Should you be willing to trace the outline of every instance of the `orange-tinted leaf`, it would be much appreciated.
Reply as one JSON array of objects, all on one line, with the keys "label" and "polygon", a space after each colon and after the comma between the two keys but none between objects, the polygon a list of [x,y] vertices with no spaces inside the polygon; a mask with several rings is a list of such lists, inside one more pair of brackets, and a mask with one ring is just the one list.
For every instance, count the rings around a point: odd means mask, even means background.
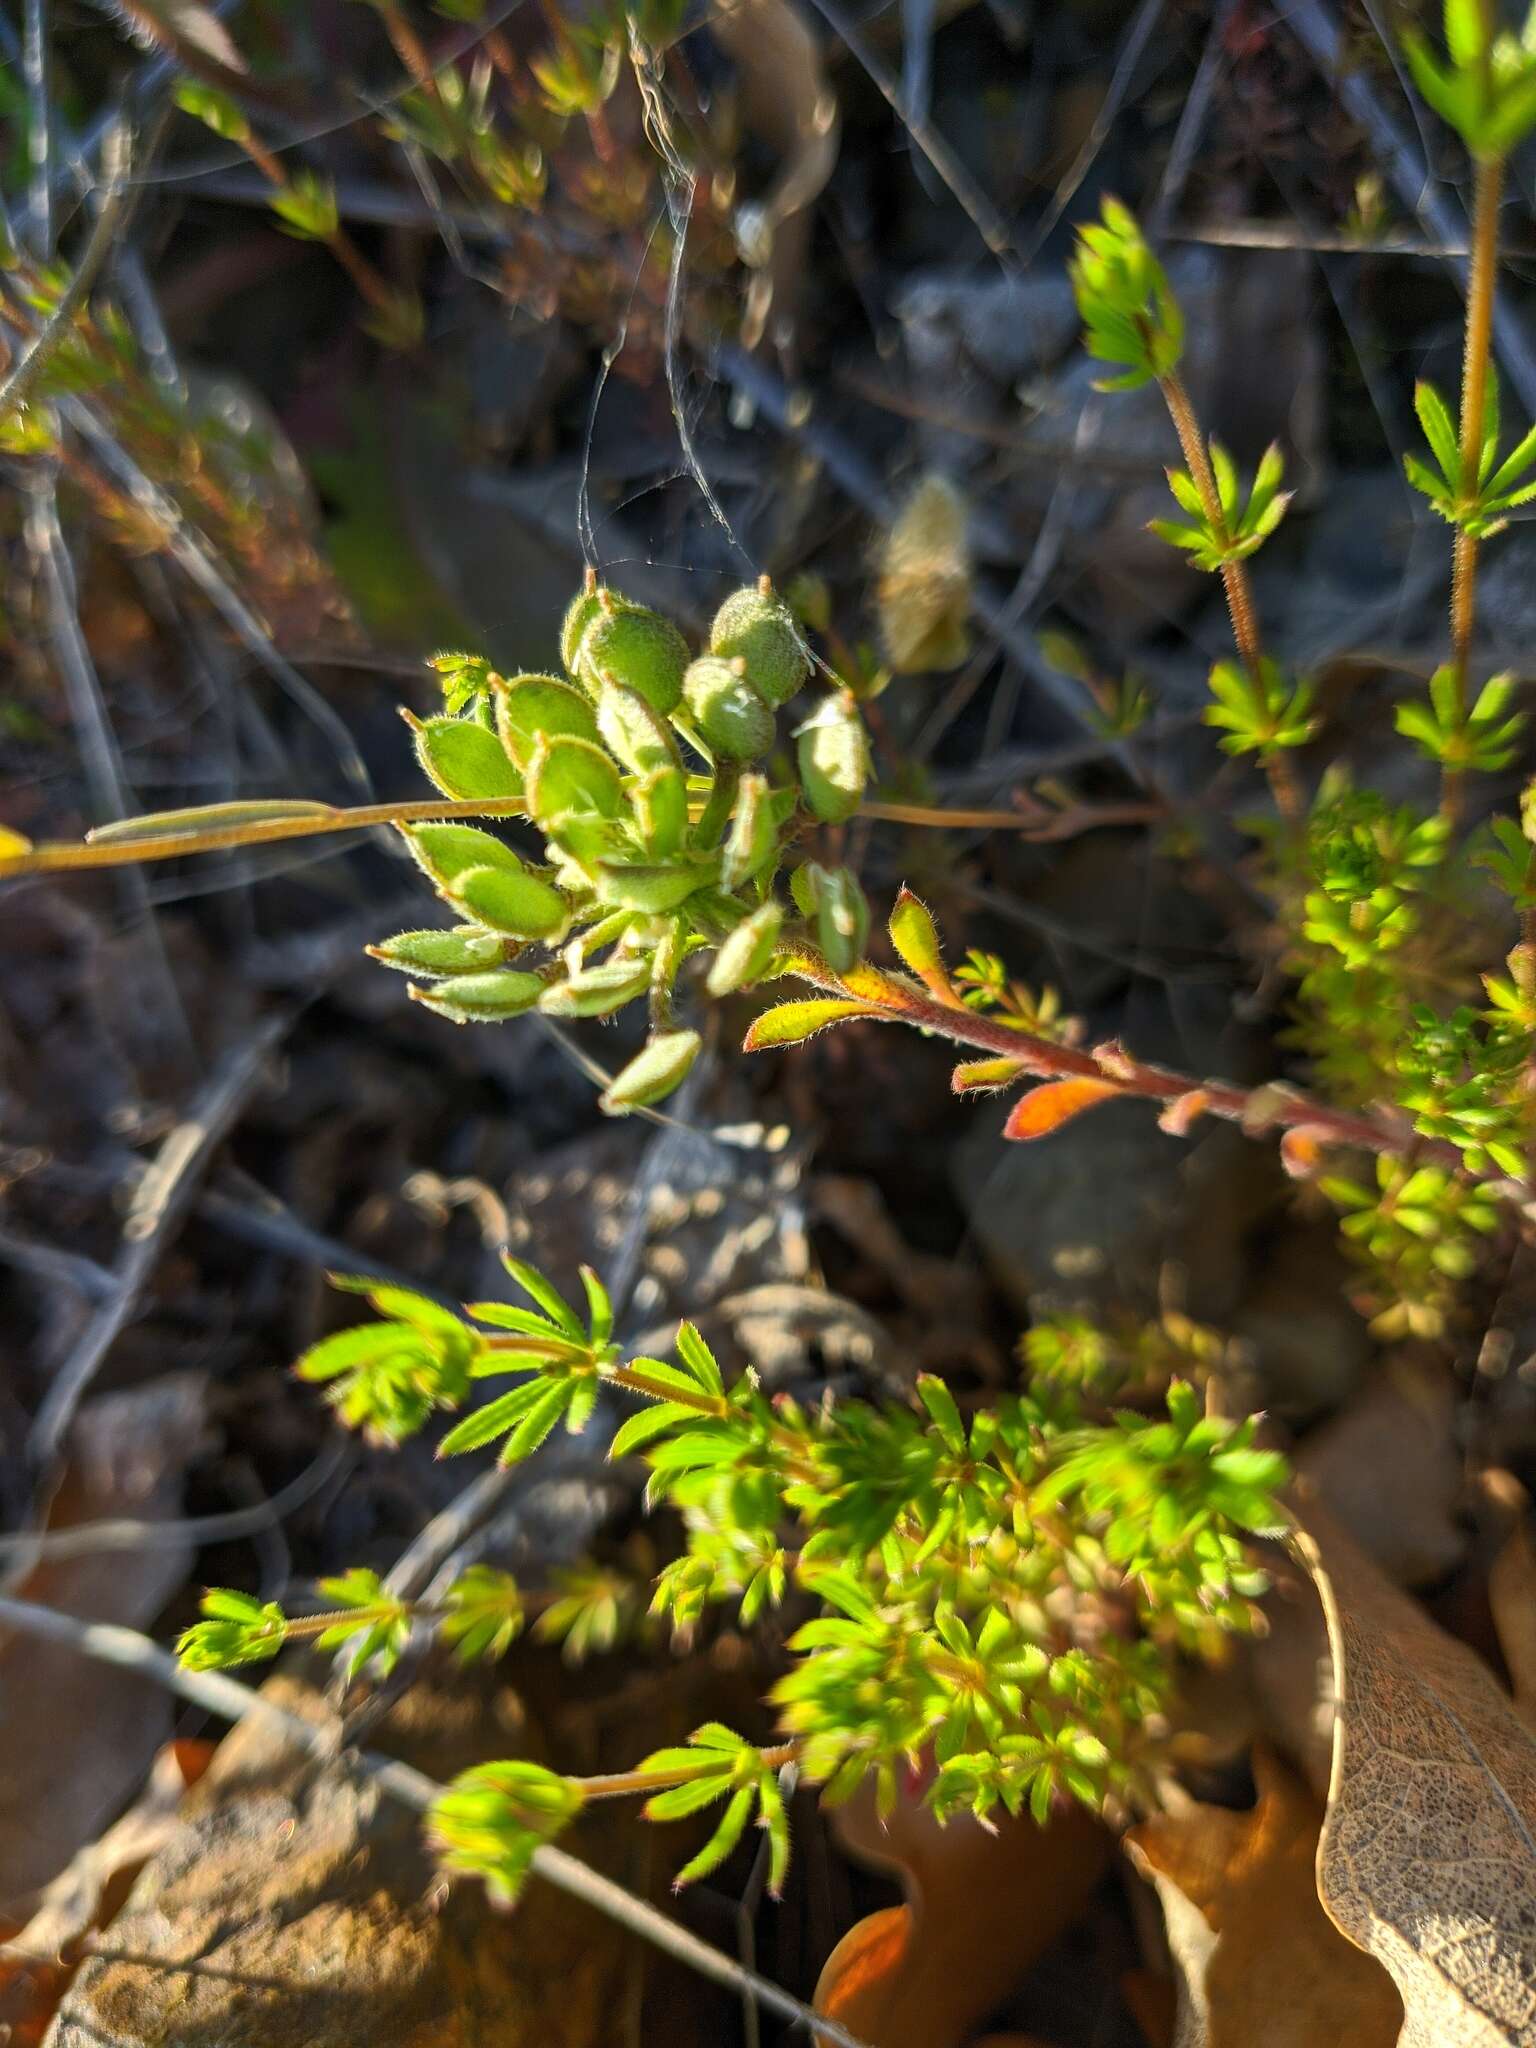
[{"label": "orange-tinted leaf", "polygon": [[1026,1072],[1024,1061],[1003,1057],[963,1063],[953,1069],[952,1084],[953,1091],[960,1094],[974,1091],[999,1088],[1010,1084]]},{"label": "orange-tinted leaf", "polygon": [[1085,1110],[1123,1094],[1124,1090],[1112,1082],[1084,1076],[1042,1084],[1024,1095],[1015,1105],[1004,1127],[1004,1137],[1014,1140],[1033,1140],[1048,1135]]},{"label": "orange-tinted leaf", "polygon": [[753,1022],[744,1041],[744,1050],[751,1051],[800,1043],[828,1027],[853,1018],[878,1016],[879,1012],[863,1002],[827,999],[787,1003],[766,1011]]},{"label": "orange-tinted leaf", "polygon": [[1186,1136],[1194,1121],[1207,1110],[1210,1100],[1209,1091],[1196,1088],[1187,1091],[1169,1102],[1158,1117],[1159,1128],[1170,1135]]}]

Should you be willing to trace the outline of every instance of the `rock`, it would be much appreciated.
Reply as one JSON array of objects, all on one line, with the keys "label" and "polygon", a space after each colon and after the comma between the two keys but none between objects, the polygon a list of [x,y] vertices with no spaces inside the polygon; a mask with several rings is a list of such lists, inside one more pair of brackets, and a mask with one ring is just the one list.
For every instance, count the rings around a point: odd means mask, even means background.
[{"label": "rock", "polygon": [[[443,1885],[423,1845],[419,1819],[335,1763],[316,1763],[255,1717],[231,1733],[188,1800],[182,1825],[146,1868],[105,1940],[119,1955],[86,1960],[64,1999],[44,2048],[482,2048],[605,2048],[622,2034],[617,2015],[632,2011],[639,2039],[647,2009],[670,2042],[704,2045],[718,2038],[723,2016],[715,2001],[608,1921],[535,1880],[511,1917],[493,1911],[478,1885]],[[441,1776],[480,1755],[529,1750],[528,1728],[493,1728],[461,1698],[432,1721],[434,1768]],[[617,1823],[600,1809],[570,1837],[570,1847],[623,1875],[623,1829],[636,1827],[632,1814]],[[314,1720],[323,1713],[314,1694],[281,1676],[270,1685],[279,1703]],[[413,1696],[409,1706],[421,1731],[422,1702]]]}]

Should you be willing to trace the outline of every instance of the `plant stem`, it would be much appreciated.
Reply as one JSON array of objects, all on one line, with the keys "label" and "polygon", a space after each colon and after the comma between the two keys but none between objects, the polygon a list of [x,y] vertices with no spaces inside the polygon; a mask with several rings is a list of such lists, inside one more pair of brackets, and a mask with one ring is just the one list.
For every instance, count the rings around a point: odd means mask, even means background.
[{"label": "plant stem", "polygon": [[[1475,500],[1479,486],[1484,416],[1488,389],[1494,293],[1497,269],[1498,218],[1505,172],[1502,155],[1478,160],[1475,185],[1472,253],[1465,318],[1459,442],[1459,491],[1464,502]],[[1455,712],[1458,722],[1465,720],[1475,608],[1479,540],[1459,526],[1453,544],[1451,603],[1452,670]],[[1442,812],[1453,825],[1460,815],[1463,770],[1447,765],[1442,781]]]},{"label": "plant stem", "polygon": [[[1187,468],[1198,492],[1208,526],[1224,544],[1231,539],[1207,449],[1188,391],[1175,370],[1159,380]],[[1240,560],[1222,562],[1220,572],[1238,653],[1256,688],[1262,687],[1263,646],[1247,570]],[[1275,749],[1264,756],[1263,765],[1278,812],[1293,832],[1301,825],[1304,807],[1295,773],[1283,750]]]},{"label": "plant stem", "polygon": [[[701,1752],[699,1764],[649,1772],[641,1769],[626,1772],[574,1778],[571,1782],[579,1786],[587,1800],[619,1797],[637,1794],[649,1795],[681,1784],[689,1783],[718,1769],[718,1760]],[[764,1767],[775,1770],[797,1759],[800,1751],[799,1742],[788,1742],[759,1750],[759,1760]]]},{"label": "plant stem", "polygon": [[160,861],[180,856],[392,824],[525,815],[526,805],[522,797],[466,800],[428,799],[350,807],[319,808],[304,815],[146,834],[143,839],[45,843],[10,853],[0,852],[0,879],[32,874],[112,867],[129,863]]},{"label": "plant stem", "polygon": [[1318,1142],[1400,1158],[1412,1147],[1417,1157],[1476,1182],[1513,1185],[1501,1169],[1467,1175],[1458,1148],[1444,1141],[1421,1139],[1407,1123],[1368,1113],[1339,1110],[1289,1086],[1272,1083],[1253,1089],[1188,1075],[1136,1059],[1114,1040],[1086,1051],[1019,1030],[973,1011],[949,1009],[924,993],[867,965],[857,970],[857,987],[843,981],[822,960],[802,951],[789,971],[820,991],[862,1005],[873,1019],[907,1024],[956,1043],[1015,1061],[1023,1074],[1042,1080],[1087,1079],[1111,1082],[1126,1095],[1171,1105],[1187,1095],[1198,1099],[1193,1113],[1235,1122],[1251,1133],[1269,1129],[1304,1131]]}]

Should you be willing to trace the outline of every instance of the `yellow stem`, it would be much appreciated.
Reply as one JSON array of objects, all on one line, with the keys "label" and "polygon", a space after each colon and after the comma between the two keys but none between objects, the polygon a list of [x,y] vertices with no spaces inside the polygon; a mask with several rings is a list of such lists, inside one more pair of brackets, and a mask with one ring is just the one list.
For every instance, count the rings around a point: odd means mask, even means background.
[{"label": "yellow stem", "polygon": [[105,868],[176,858],[180,856],[394,824],[517,816],[527,811],[523,798],[464,800],[437,799],[367,805],[240,824],[148,834],[143,839],[45,843],[7,854],[0,851],[0,879],[39,873]]}]

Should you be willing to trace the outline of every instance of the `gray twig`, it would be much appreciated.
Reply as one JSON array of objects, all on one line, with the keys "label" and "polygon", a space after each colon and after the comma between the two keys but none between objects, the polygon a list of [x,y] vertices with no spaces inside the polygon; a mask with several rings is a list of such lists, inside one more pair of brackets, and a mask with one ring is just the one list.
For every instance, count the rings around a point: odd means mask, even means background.
[{"label": "gray twig", "polygon": [[103,191],[100,206],[74,272],[40,332],[13,364],[0,387],[0,419],[26,405],[42,373],[71,330],[76,312],[83,304],[116,240],[123,212],[131,154],[131,136],[125,122],[119,122],[107,131],[102,150]]},{"label": "gray twig", "polygon": [[138,1189],[124,1224],[122,1252],[114,1269],[116,1292],[96,1310],[77,1346],[56,1375],[40,1405],[30,1441],[34,1460],[44,1464],[58,1452],[78,1403],[133,1312],[143,1288],[192,1201],[201,1173],[257,1083],[267,1056],[291,1026],[297,1013],[289,1008],[269,1017],[217,1067],[185,1116],[168,1135]]}]

